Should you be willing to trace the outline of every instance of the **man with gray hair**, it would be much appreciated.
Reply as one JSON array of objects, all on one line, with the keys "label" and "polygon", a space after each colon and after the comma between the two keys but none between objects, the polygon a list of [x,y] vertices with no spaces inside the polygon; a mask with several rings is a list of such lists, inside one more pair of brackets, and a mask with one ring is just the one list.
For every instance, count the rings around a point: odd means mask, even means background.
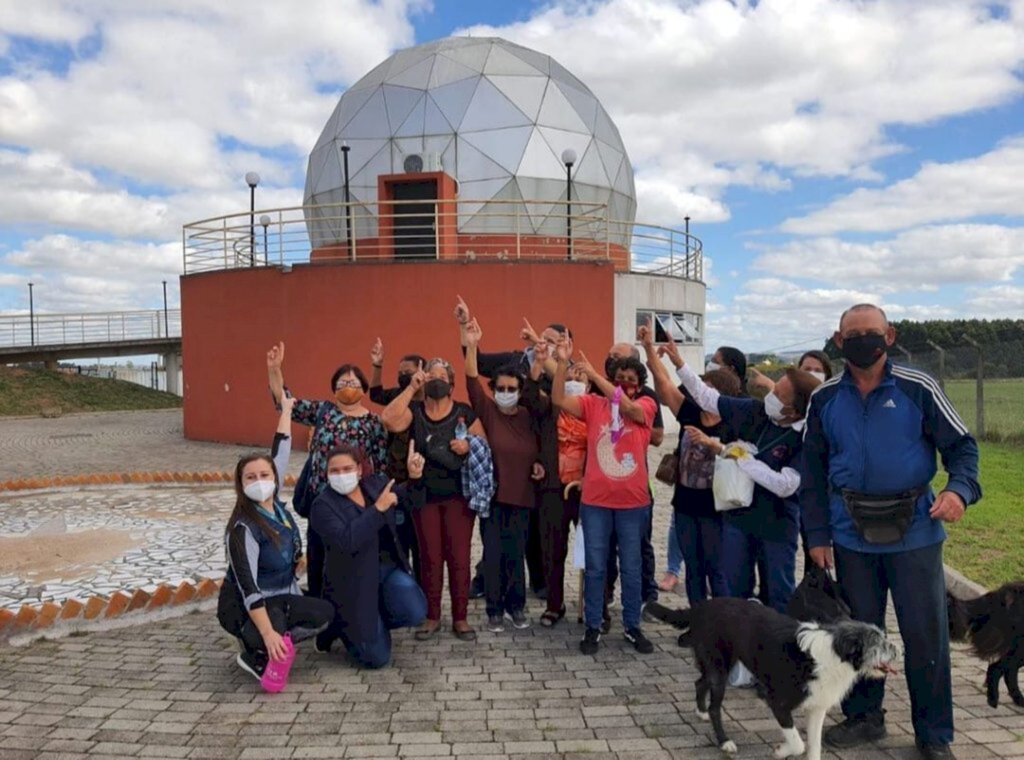
[{"label": "man with gray hair", "polygon": [[[896,336],[881,307],[860,303],[843,313],[834,341],[846,360],[845,372],[823,384],[810,396],[803,450],[805,465],[799,497],[812,560],[823,569],[834,565],[854,618],[884,627],[888,592],[892,595],[900,631],[905,644],[905,662],[917,748],[924,758],[953,758],[949,745],[954,737],[950,653],[942,549],[946,534],[942,522],[956,522],[982,494],[978,479],[978,446],[947,397],[930,375],[891,363],[887,354]],[[861,680],[842,703],[845,721],[827,730],[824,742],[834,748],[847,748],[885,737],[883,680]],[[936,451],[949,475],[945,488],[935,497],[930,486],[937,470]]]}]

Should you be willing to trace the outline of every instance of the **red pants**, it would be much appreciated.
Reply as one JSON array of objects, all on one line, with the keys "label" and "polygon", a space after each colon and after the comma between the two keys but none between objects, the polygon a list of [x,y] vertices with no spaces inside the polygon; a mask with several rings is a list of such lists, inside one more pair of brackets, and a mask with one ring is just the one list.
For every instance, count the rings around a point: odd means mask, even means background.
[{"label": "red pants", "polygon": [[413,513],[420,555],[420,581],[427,598],[427,620],[439,620],[441,616],[441,596],[443,588],[444,566],[447,564],[453,623],[467,620],[470,579],[470,568],[471,546],[475,515],[463,497],[452,497],[443,501],[430,502]]},{"label": "red pants", "polygon": [[580,488],[575,488],[571,493],[568,501],[563,500],[562,490],[546,490],[540,495],[539,516],[540,538],[547,589],[547,611],[559,614],[564,606],[564,577],[568,543],[572,523],[578,521],[580,496]]}]

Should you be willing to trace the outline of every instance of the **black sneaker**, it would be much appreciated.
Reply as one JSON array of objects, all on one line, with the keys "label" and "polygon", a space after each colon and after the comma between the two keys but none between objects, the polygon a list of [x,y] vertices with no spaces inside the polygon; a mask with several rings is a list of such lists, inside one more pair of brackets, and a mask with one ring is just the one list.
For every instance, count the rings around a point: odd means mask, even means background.
[{"label": "black sneaker", "polygon": [[921,757],[925,760],[955,760],[955,756],[948,744],[939,744],[927,743],[917,740],[915,743]]},{"label": "black sneaker", "polygon": [[245,651],[237,655],[236,662],[243,670],[251,675],[258,680],[261,680],[263,674],[267,663],[266,655],[256,654]]},{"label": "black sneaker", "polygon": [[477,599],[485,597],[485,591],[484,580],[482,576],[477,576],[473,578],[470,589],[469,596],[472,599]]},{"label": "black sneaker", "polygon": [[511,621],[514,628],[521,630],[530,628],[531,623],[523,610],[518,610],[507,614]]},{"label": "black sneaker", "polygon": [[887,733],[884,722],[884,716],[881,712],[865,716],[849,717],[842,722],[827,729],[824,734],[824,743],[832,748],[845,749],[880,740],[886,737]]},{"label": "black sneaker", "polygon": [[502,633],[505,629],[503,615],[488,615],[487,630],[493,633]]},{"label": "black sneaker", "polygon": [[330,653],[334,638],[332,635],[322,632],[315,637],[314,642],[314,648],[317,653]]},{"label": "black sneaker", "polygon": [[637,652],[644,654],[651,654],[654,650],[653,643],[645,636],[639,627],[631,628],[625,630],[624,635],[625,640],[634,646]]},{"label": "black sneaker", "polygon": [[593,628],[586,628],[584,636],[579,645],[581,653],[588,655],[596,654],[599,648],[601,637],[601,630]]}]

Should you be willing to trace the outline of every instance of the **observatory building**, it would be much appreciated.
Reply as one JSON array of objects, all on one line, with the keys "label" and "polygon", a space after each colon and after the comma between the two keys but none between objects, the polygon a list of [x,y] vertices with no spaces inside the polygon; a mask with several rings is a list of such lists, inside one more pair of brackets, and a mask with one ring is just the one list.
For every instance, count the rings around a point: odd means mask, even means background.
[{"label": "observatory building", "polygon": [[188,438],[261,444],[267,441],[273,412],[266,398],[264,354],[273,342],[286,341],[285,378],[297,397],[330,397],[329,379],[336,366],[349,361],[369,368],[369,347],[380,336],[387,350],[386,385],[392,381],[397,361],[405,353],[447,357],[460,369],[458,334],[451,314],[456,295],[464,297],[486,332],[484,350],[519,349],[518,332],[524,315],[539,327],[555,321],[570,325],[578,346],[592,358],[603,356],[613,341],[633,341],[637,323],[653,317],[659,337],[671,332],[691,360],[702,359],[705,298],[701,243],[688,232],[637,223],[633,169],[617,127],[589,88],[550,56],[496,38],[451,38],[400,51],[373,69],[343,93],[310,154],[302,206],[257,210],[258,176],[248,176],[253,202],[247,211],[185,225],[182,291],[185,429]]}]

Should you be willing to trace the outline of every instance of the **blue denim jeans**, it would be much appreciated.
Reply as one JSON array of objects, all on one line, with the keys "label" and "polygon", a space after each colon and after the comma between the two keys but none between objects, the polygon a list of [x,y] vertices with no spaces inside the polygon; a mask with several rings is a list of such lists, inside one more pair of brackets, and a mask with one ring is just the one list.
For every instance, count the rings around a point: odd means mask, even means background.
[{"label": "blue denim jeans", "polygon": [[685,587],[689,603],[693,605],[708,598],[708,588],[712,597],[729,596],[729,590],[720,569],[722,520],[719,515],[696,517],[676,510],[673,515],[673,524],[676,542],[685,565]]},{"label": "blue denim jeans", "polygon": [[768,541],[748,533],[725,517],[722,521],[721,558],[719,567],[725,582],[727,596],[747,598],[751,595],[750,580],[755,565],[759,557],[763,558],[764,577],[760,578],[761,587],[765,590],[764,599],[766,605],[784,614],[789,601],[796,587],[795,569],[797,541]]},{"label": "blue denim jeans", "polygon": [[605,585],[612,533],[616,534],[623,608],[623,623],[625,628],[634,628],[640,625],[642,598],[641,542],[649,521],[650,506],[622,509],[614,509],[583,504],[580,509],[584,537],[585,559],[585,619],[587,628],[600,628],[605,598]]},{"label": "blue denim jeans", "polygon": [[380,568],[379,611],[376,636],[371,641],[353,642],[342,636],[342,640],[350,656],[363,667],[374,669],[385,667],[391,660],[391,638],[390,631],[398,628],[418,626],[426,618],[427,604],[424,592],[411,576],[395,566],[382,564]]},{"label": "blue denim jeans", "polygon": [[675,511],[673,511],[667,537],[667,561],[666,572],[678,576],[680,576],[684,558],[677,533]]},{"label": "blue denim jeans", "polygon": [[[911,702],[913,727],[917,740],[930,744],[950,744],[954,733],[950,654],[945,581],[942,558],[942,543],[914,550],[885,553],[862,553],[838,546],[834,547],[838,580],[848,600],[854,618],[884,627],[888,592],[892,595],[899,628],[905,647],[904,664]],[[841,706],[846,717],[858,717],[877,713],[882,709],[885,687],[884,679],[865,679],[858,682]]]}]

